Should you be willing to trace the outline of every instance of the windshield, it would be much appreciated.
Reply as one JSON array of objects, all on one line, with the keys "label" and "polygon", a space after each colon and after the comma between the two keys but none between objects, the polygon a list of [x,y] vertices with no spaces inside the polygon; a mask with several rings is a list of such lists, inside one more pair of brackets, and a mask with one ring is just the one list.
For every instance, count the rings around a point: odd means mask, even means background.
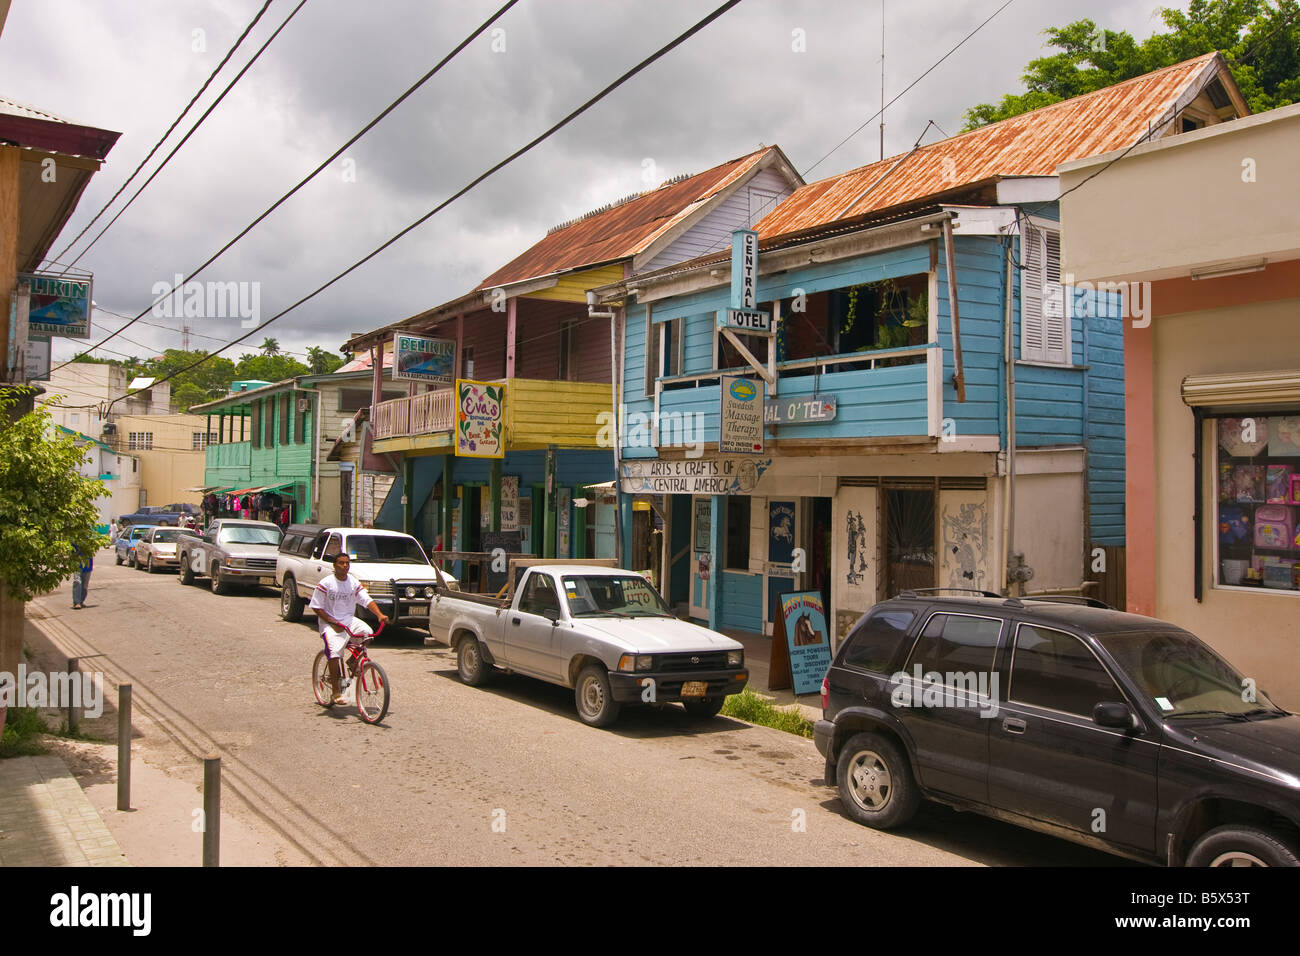
[{"label": "windshield", "polygon": [[1276,709],[1262,692],[1255,689],[1255,682],[1245,678],[1207,645],[1186,631],[1166,631],[1098,635],[1098,641],[1156,705],[1163,715],[1170,718],[1197,715],[1237,715]]},{"label": "windshield", "polygon": [[618,576],[602,575],[564,576],[563,583],[571,614],[575,617],[590,616],[673,617],[667,605],[646,579],[635,575]]},{"label": "windshield", "polygon": [[131,529],[129,537],[130,540],[135,540],[146,536],[153,530],[154,526],[136,526]]},{"label": "windshield", "polygon": [[277,529],[248,526],[231,526],[222,528],[218,535],[218,543],[225,544],[259,544],[278,545],[281,537],[281,532]]},{"label": "windshield", "polygon": [[151,540],[156,543],[161,542],[176,542],[181,531],[178,527],[173,529],[161,529],[156,531]]},{"label": "windshield", "polygon": [[354,562],[429,564],[428,560],[418,543],[412,538],[401,536],[360,535],[348,535],[346,542],[346,549],[349,556]]}]

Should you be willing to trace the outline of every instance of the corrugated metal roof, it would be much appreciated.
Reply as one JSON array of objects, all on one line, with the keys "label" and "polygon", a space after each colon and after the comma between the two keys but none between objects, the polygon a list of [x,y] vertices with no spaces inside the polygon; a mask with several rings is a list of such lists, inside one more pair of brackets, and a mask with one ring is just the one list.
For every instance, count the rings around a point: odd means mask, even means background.
[{"label": "corrugated metal roof", "polygon": [[482,290],[585,267],[610,263],[635,256],[727,187],[748,173],[778,148],[772,145],[677,182],[673,182],[553,231],[531,248],[487,278],[477,289]]},{"label": "corrugated metal roof", "polygon": [[1228,72],[1219,53],[1210,53],[1127,81],[974,130],[800,188],[755,226],[763,239],[806,230],[830,223],[913,202],[958,187],[998,177],[1054,175],[1060,163],[1129,146],[1147,134],[1185,92],[1213,72]]},{"label": "corrugated metal roof", "polygon": [[31,118],[60,123],[70,123],[67,119],[45,111],[19,103],[4,97],[0,97],[0,113]]}]

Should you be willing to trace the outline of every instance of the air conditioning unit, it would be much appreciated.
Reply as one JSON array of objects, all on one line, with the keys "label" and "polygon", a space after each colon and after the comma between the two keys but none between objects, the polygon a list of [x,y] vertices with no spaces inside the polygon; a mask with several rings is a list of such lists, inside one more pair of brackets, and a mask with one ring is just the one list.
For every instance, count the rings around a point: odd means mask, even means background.
[{"label": "air conditioning unit", "polygon": [[305,397],[299,397],[296,406],[298,412],[305,412],[309,410],[310,406],[310,399]]},{"label": "air conditioning unit", "polygon": [[111,422],[104,422],[102,428],[102,435],[112,435],[116,433],[116,425]]}]

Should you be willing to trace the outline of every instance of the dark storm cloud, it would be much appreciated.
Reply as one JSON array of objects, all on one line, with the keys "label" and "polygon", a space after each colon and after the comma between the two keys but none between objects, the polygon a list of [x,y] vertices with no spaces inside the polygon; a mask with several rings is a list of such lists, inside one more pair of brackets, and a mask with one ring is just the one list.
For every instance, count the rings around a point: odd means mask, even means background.
[{"label": "dark storm cloud", "polygon": [[[310,344],[335,348],[348,334],[394,321],[463,293],[563,220],[681,173],[695,173],[766,144],[779,143],[802,172],[880,106],[880,3],[747,0],[548,142],[484,184],[330,290],[229,354],[252,349],[268,334],[300,353]],[[523,0],[500,21],[504,35],[484,35],[355,147],[290,202],[215,264],[203,278],[260,283],[263,319],[313,289],[534,136],[716,6],[707,0],[593,4]],[[131,315],[149,303],[152,286],[196,266],[400,93],[499,6],[499,2],[311,0],[172,163],[80,264],[95,271],[98,304]],[[54,249],[59,251],[117,187],[180,109],[260,5],[258,0],[50,0],[13,7],[0,42],[0,95],[124,134]],[[1041,30],[1086,16],[1143,37],[1159,26],[1145,0],[1019,0],[892,108],[886,116],[886,153],[907,150],[930,119],[953,135],[967,107],[1017,89],[1026,61],[1043,52]],[[886,94],[896,94],[998,6],[999,2],[886,1]],[[878,131],[874,122],[809,176],[818,179],[878,158]],[[237,69],[294,6],[277,0],[234,60]],[[156,350],[179,345],[179,334],[139,325],[127,334]],[[236,321],[212,320],[197,331],[232,337],[241,332]],[[234,74],[228,66],[201,105]],[[206,50],[195,51],[195,30],[202,30]],[[72,354],[69,343],[57,344],[56,357]],[[118,328],[122,321],[105,315],[104,328]]]}]

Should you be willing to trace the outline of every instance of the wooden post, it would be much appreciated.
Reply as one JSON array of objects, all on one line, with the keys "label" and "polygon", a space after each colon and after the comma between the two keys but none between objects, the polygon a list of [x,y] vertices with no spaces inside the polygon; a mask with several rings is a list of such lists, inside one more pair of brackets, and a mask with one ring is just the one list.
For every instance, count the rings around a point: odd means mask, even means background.
[{"label": "wooden post", "polygon": [[117,787],[117,810],[122,811],[130,810],[130,773],[132,685],[127,683],[119,685],[118,718],[118,764]]},{"label": "wooden post", "polygon": [[556,553],[556,543],[555,539],[557,491],[556,484],[556,452],[554,444],[547,447],[545,470],[543,544],[542,557],[554,558]]},{"label": "wooden post", "polygon": [[512,297],[507,300],[506,366],[506,378],[512,380],[515,376],[515,372],[517,319],[516,298]]},{"label": "wooden post", "polygon": [[716,630],[720,629],[722,608],[720,600],[723,582],[723,524],[727,499],[725,495],[715,495],[711,498],[710,521],[710,574],[706,596],[706,605],[708,612],[709,629]]},{"label": "wooden post", "polygon": [[403,531],[408,534],[414,534],[414,508],[415,460],[408,455],[403,457],[402,464],[403,488],[402,501]]},{"label": "wooden post", "polygon": [[204,757],[202,863],[204,867],[219,867],[220,825],[221,759],[218,754],[210,753]]},{"label": "wooden post", "polygon": [[459,545],[451,540],[454,469],[454,455],[443,455],[442,472],[442,481],[441,519],[440,526],[444,550],[455,550]]},{"label": "wooden post", "polygon": [[490,530],[494,533],[501,531],[502,480],[503,459],[492,459],[490,466]]}]

